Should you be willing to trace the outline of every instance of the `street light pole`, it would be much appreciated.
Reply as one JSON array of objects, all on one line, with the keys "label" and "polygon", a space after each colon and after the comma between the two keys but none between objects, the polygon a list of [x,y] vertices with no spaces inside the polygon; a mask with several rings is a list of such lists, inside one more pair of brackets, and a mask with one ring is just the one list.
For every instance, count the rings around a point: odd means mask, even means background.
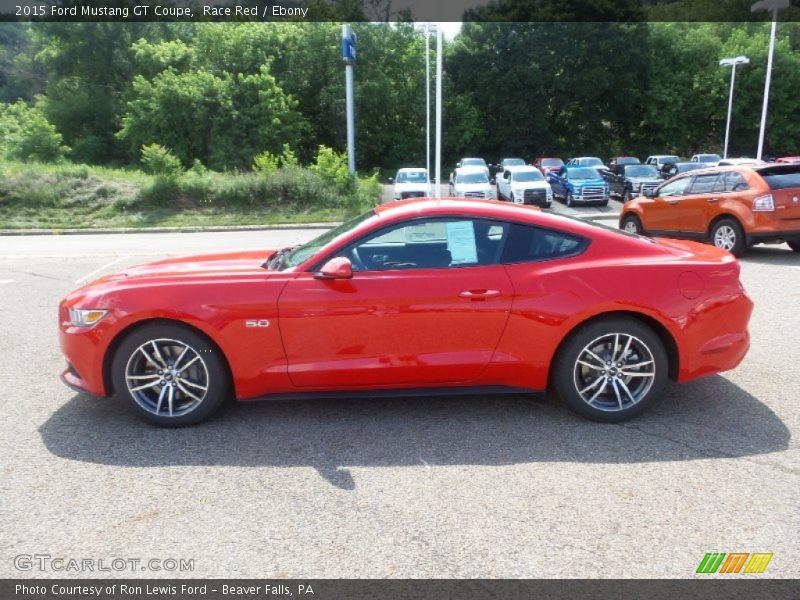
[{"label": "street light pole", "polygon": [[732,107],[736,68],[737,64],[745,64],[749,63],[749,58],[744,56],[737,56],[739,57],[724,59],[720,60],[719,64],[722,66],[731,66],[732,68],[728,107],[724,146],[723,154],[723,158],[727,158],[727,154],[729,142],[730,127],[732,111]]},{"label": "street light pole", "polygon": [[355,159],[355,126],[354,103],[354,64],[356,60],[356,36],[349,25],[342,25],[342,56],[346,66],[346,112],[347,134],[348,166],[349,172],[354,174],[356,170]]},{"label": "street light pole", "polygon": [[441,161],[442,139],[442,38],[442,29],[440,25],[436,29],[437,40],[436,73],[436,154],[435,160],[436,176],[436,188],[434,197],[441,197]]},{"label": "street light pole", "polygon": [[425,45],[426,83],[426,172],[429,182],[430,180],[430,68],[429,45],[430,30],[428,26],[425,27]]},{"label": "street light pole", "polygon": [[789,0],[761,0],[751,6],[751,12],[764,11],[768,10],[772,11],[772,19],[768,58],[765,86],[762,109],[757,155],[757,159],[761,160],[763,151],[769,95],[771,79],[771,73],[775,41],[778,11],[791,5]]}]

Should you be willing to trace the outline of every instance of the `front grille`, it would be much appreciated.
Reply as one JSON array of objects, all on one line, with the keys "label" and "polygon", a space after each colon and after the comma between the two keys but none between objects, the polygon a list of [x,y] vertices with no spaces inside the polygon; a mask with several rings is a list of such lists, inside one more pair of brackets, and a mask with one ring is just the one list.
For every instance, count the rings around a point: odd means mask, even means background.
[{"label": "front grille", "polygon": [[529,205],[533,205],[542,206],[547,204],[547,193],[545,189],[529,189],[524,191],[524,204]]},{"label": "front grille", "polygon": [[465,192],[464,195],[465,197],[469,197],[484,198],[485,196],[484,192],[477,192],[473,191],[471,192]]},{"label": "front grille", "polygon": [[654,190],[658,187],[659,183],[654,182],[652,183],[646,183],[642,184],[640,193],[644,194],[645,191],[650,191]]},{"label": "front grille", "polygon": [[594,200],[604,200],[606,196],[605,188],[601,186],[586,186],[581,189],[580,196],[583,200],[589,201]]},{"label": "front grille", "polygon": [[425,193],[421,191],[409,191],[407,192],[401,192],[400,196],[402,200],[403,199],[418,197],[424,197]]}]

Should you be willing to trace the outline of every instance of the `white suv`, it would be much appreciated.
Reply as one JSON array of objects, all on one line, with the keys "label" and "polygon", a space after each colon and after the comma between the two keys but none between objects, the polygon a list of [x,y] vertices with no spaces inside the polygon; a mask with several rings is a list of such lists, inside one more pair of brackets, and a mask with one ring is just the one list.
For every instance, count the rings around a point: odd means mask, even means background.
[{"label": "white suv", "polygon": [[534,205],[546,208],[551,206],[553,195],[552,189],[538,168],[529,166],[510,166],[497,176],[497,199],[510,201],[519,204]]},{"label": "white suv", "polygon": [[450,187],[450,196],[473,198],[492,198],[492,191],[487,170],[487,168],[479,167],[462,167],[456,169],[451,180]]},{"label": "white suv", "polygon": [[394,183],[393,196],[394,200],[399,200],[414,197],[426,197],[431,195],[431,189],[428,174],[426,168],[402,168],[397,171],[396,177],[391,181]]}]

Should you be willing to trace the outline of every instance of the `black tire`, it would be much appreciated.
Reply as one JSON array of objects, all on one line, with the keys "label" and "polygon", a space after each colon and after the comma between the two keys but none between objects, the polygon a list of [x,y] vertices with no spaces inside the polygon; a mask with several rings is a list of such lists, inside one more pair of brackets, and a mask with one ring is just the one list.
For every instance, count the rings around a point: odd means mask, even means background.
[{"label": "black tire", "polygon": [[510,203],[515,203],[515,200],[513,192],[512,192],[510,197],[509,200]]},{"label": "black tire", "polygon": [[800,239],[796,240],[791,240],[787,241],[787,243],[791,249],[795,252],[799,252],[800,254]]},{"label": "black tire", "polygon": [[503,199],[503,197],[500,191],[499,185],[498,187],[497,185],[496,192],[496,196],[498,201],[502,201]]},{"label": "black tire", "polygon": [[631,214],[627,214],[623,219],[621,223],[620,229],[624,230],[641,235],[644,235],[644,229],[640,219],[637,215]]},{"label": "black tire", "polygon": [[626,187],[621,197],[622,202],[624,203],[628,202],[631,198],[631,193],[630,189]]},{"label": "black tire", "polygon": [[599,204],[600,207],[607,207],[609,202],[607,198],[606,200],[601,201]]},{"label": "black tire", "polygon": [[[634,319],[614,317],[599,319],[580,327],[571,334],[560,350],[554,363],[551,380],[554,391],[573,411],[593,421],[612,423],[625,421],[643,412],[657,400],[662,391],[668,377],[668,358],[663,344],[657,334],[647,326]],[[586,352],[588,348],[607,363],[602,366]],[[634,367],[629,372],[638,373],[633,377],[625,375],[625,364]],[[608,366],[614,344],[617,361]],[[595,368],[589,368],[584,364],[595,364]],[[593,383],[597,386],[593,388],[587,387]],[[618,365],[623,365],[620,372]]]},{"label": "black tire", "polygon": [[[112,377],[116,395],[124,400],[137,416],[151,424],[163,427],[182,427],[200,422],[211,416],[229,396],[231,387],[228,366],[220,351],[202,335],[191,328],[175,323],[154,323],[135,330],[122,341],[114,356],[112,364]],[[127,382],[134,380],[129,377],[134,377],[148,387],[132,391]],[[174,406],[174,414],[170,417],[170,404]],[[141,384],[130,383],[135,388]],[[182,357],[183,348],[188,349]],[[184,368],[175,369],[176,364]]]},{"label": "black tire", "polygon": [[742,255],[746,248],[746,241],[743,229],[739,223],[734,218],[725,217],[715,222],[711,228],[709,235],[709,240],[712,245],[729,251],[733,255],[738,257]]},{"label": "black tire", "polygon": [[567,192],[566,199],[565,204],[566,202],[566,206],[571,207],[575,206],[574,205],[574,198],[571,192]]}]

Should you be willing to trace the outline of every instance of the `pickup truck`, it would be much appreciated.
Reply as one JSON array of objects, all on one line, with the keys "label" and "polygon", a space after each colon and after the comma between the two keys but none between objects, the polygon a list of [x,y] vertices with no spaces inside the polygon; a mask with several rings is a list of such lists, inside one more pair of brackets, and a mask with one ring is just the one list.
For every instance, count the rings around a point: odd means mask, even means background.
[{"label": "pickup truck", "polygon": [[604,177],[610,187],[611,194],[618,196],[624,202],[626,202],[635,196],[642,195],[647,190],[653,190],[663,182],[658,170],[655,166],[651,165],[633,164],[619,166],[619,174],[609,170],[605,172]]},{"label": "pickup truck", "polygon": [[427,171],[425,168],[402,168],[398,170],[395,178],[390,178],[389,182],[394,184],[393,195],[394,200],[399,200],[414,197],[423,197],[431,195],[431,188]]},{"label": "pickup truck", "polygon": [[498,200],[507,200],[517,204],[532,205],[548,208],[552,205],[553,192],[551,187],[542,174],[537,168],[529,166],[510,166],[499,173],[496,179]]},{"label": "pickup truck", "polygon": [[479,198],[492,198],[492,193],[487,170],[479,166],[468,166],[457,168],[451,177],[450,190],[450,196],[456,197]]},{"label": "pickup truck", "polygon": [[567,206],[571,207],[578,203],[596,203],[602,206],[607,206],[610,194],[610,186],[601,176],[596,167],[566,166],[557,171],[551,171],[547,177],[553,191],[554,197],[563,199]]}]

